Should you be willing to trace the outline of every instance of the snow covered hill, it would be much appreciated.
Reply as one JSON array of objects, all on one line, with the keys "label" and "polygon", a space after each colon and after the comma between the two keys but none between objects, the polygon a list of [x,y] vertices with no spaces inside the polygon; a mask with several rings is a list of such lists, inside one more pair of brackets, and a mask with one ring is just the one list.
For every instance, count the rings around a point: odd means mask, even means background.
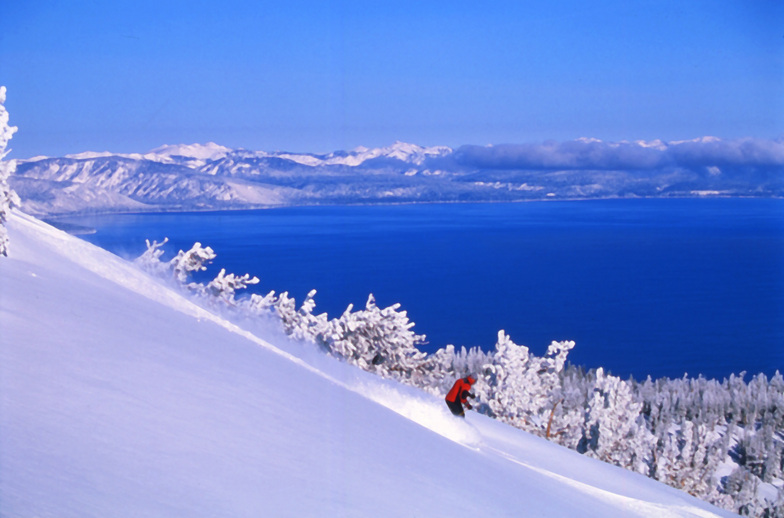
[{"label": "snow covered hill", "polygon": [[464,422],[449,415],[442,401],[412,388],[381,380],[281,336],[275,328],[238,326],[195,305],[121,259],[20,213],[12,213],[9,222],[10,254],[0,265],[0,516],[110,517],[115,516],[217,517],[264,516],[400,516],[703,517],[734,515],[645,477],[602,463],[471,412]]},{"label": "snow covered hill", "polygon": [[40,157],[20,161],[10,183],[22,199],[22,209],[33,216],[85,212],[259,208],[284,205],[409,202],[488,201],[658,196],[784,196],[784,141],[728,140],[705,138],[681,142],[604,142],[594,139],[532,145],[463,146],[455,150],[443,146],[427,147],[399,142],[385,148],[360,148],[323,154],[234,150],[213,143],[163,146],[144,154],[83,153],[57,158]]}]

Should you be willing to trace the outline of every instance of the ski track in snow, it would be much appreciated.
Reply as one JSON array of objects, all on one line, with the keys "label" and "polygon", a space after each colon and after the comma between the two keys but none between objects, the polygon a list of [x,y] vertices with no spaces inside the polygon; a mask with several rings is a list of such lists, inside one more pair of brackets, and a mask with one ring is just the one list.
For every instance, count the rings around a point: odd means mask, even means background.
[{"label": "ski track in snow", "polygon": [[440,398],[422,393],[403,393],[400,385],[380,382],[381,383],[365,383],[349,387],[353,391],[386,407],[404,417],[456,443],[480,452],[481,435],[478,429],[464,420],[453,416],[447,409],[445,405],[440,403]]},{"label": "ski track in snow", "polygon": [[706,518],[714,518],[719,516],[709,511],[690,506],[668,506],[614,493],[600,488],[553,472],[533,465],[520,460],[508,453],[488,445],[483,445],[481,451],[486,451],[533,471],[572,487],[581,492],[607,502],[615,506],[624,508],[628,514],[645,518],[674,518],[683,517]]},{"label": "ski track in snow", "polygon": [[675,518],[682,517],[705,518],[716,518],[718,514],[692,506],[675,506],[659,504],[615,493],[590,484],[573,479],[536,466],[521,460],[509,453],[496,448],[483,440],[480,429],[466,420],[454,417],[444,408],[425,396],[417,397],[402,393],[398,387],[381,383],[369,383],[364,385],[344,385],[349,389],[386,407],[406,418],[462,446],[486,455],[493,455],[565,484],[587,495],[624,509],[628,516],[638,516],[642,518]]}]

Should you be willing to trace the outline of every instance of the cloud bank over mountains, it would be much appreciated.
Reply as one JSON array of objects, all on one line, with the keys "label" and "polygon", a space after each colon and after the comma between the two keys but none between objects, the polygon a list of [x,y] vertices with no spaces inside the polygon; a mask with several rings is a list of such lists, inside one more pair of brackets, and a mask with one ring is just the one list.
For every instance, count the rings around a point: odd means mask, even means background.
[{"label": "cloud bank over mountains", "polygon": [[539,144],[509,144],[483,147],[471,145],[462,146],[455,151],[454,158],[457,163],[465,167],[483,169],[530,169],[553,170],[557,169],[578,170],[649,170],[673,167],[693,168],[730,167],[784,167],[784,139],[773,140],[753,139],[724,140],[713,137],[706,137],[695,140],[670,142],[659,141],[607,142],[595,139],[580,139],[564,142],[547,142]]},{"label": "cloud bank over mountains", "polygon": [[217,144],[166,145],[144,154],[83,153],[54,158],[42,157],[20,161],[10,184],[21,196],[23,209],[34,215],[47,215],[95,212],[245,209],[293,205],[376,203],[521,201],[525,200],[646,197],[735,196],[784,197],[784,138],[770,140],[749,138],[731,140],[705,137],[687,141],[635,141],[609,142],[584,138],[571,141],[479,146],[467,144],[454,150],[446,146],[426,147],[400,142],[384,148],[359,148],[325,154],[255,151],[228,148]]}]

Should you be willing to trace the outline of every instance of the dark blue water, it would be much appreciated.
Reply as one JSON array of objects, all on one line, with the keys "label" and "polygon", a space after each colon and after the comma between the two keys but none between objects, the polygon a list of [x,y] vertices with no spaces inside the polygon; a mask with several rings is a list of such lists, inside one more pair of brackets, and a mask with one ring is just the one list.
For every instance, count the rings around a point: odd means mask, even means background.
[{"label": "dark blue water", "polygon": [[317,310],[337,317],[349,303],[362,306],[371,292],[382,307],[399,301],[416,324],[414,331],[428,336],[427,352],[450,344],[493,348],[498,330],[505,329],[516,343],[529,346],[535,354],[543,354],[550,340],[576,340],[570,362],[588,367],[602,366],[623,377],[703,375],[718,378],[742,371],[771,374],[784,368],[784,200],[724,199],[655,199],[493,204],[463,204],[292,208],[242,212],[124,215],[72,219],[68,222],[94,227],[98,232],[85,238],[120,255],[136,257],[144,250],[144,240],[169,237],[168,257],[200,240],[218,253],[211,275],[223,266],[232,273],[257,275],[262,280],[255,292],[287,291],[300,301],[310,289],[317,288]]}]

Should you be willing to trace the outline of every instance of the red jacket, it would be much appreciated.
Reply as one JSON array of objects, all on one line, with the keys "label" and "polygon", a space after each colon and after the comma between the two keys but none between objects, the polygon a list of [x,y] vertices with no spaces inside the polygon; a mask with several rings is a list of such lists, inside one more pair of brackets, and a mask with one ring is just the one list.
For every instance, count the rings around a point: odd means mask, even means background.
[{"label": "red jacket", "polygon": [[458,379],[448,393],[445,399],[448,401],[453,402],[467,403],[467,397],[474,397],[474,395],[470,393],[470,389],[471,389],[476,380],[471,376],[464,378]]}]

